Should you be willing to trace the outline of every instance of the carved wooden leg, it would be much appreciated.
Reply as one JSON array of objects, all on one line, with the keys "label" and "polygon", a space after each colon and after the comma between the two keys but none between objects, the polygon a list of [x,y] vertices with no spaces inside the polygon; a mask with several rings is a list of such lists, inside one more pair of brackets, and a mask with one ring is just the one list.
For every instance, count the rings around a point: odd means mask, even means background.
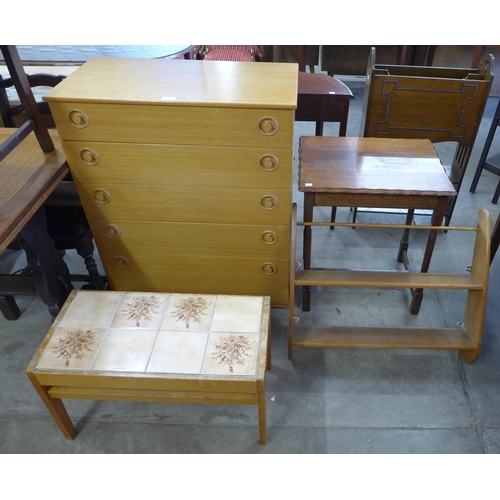
[{"label": "carved wooden leg", "polygon": [[[397,257],[397,262],[403,262],[405,261],[404,257],[407,252],[409,244],[409,233],[410,231],[407,227],[404,231],[400,244]],[[406,218],[405,225],[411,225],[413,220],[414,213],[414,209],[409,209]]]},{"label": "carved wooden leg", "polygon": [[18,239],[26,255],[28,264],[32,271],[38,293],[43,302],[47,305],[50,313],[55,319],[73,287],[70,280],[70,273],[64,261],[56,249],[54,241],[50,237],[47,230],[47,221],[43,205],[25,225],[18,235]]}]

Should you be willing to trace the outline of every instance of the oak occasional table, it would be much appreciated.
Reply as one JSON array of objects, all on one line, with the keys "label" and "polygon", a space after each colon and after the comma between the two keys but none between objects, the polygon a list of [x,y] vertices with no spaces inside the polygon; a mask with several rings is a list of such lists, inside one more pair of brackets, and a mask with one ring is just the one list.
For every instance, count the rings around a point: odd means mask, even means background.
[{"label": "oak occasional table", "polygon": [[[406,224],[410,225],[414,209],[432,210],[431,226],[441,226],[450,198],[456,193],[430,141],[417,139],[398,139],[339,137],[300,137],[298,190],[304,193],[304,223],[313,222],[313,206],[344,207],[396,208],[409,209]],[[311,269],[311,256],[312,234],[311,227],[306,225],[304,229],[303,251],[304,269]],[[432,230],[429,235],[420,272],[428,271],[438,231]],[[407,255],[409,230],[405,229],[399,246],[398,260],[408,266]],[[418,314],[423,295],[422,289],[412,289],[411,314]],[[310,311],[310,287],[303,287],[303,311]]]},{"label": "oak occasional table", "polygon": [[76,431],[61,400],[65,398],[154,402],[258,405],[259,439],[262,444],[266,441],[265,389],[264,383],[266,368],[270,369],[269,333],[270,298],[261,296],[242,296],[99,291],[73,291],[27,369],[27,375],[66,438],[74,439]]}]

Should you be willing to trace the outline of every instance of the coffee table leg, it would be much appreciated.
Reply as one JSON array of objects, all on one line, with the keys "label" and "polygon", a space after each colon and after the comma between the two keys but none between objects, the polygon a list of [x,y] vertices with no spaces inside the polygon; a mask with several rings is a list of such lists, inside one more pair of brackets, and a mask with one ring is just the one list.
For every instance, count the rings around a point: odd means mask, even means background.
[{"label": "coffee table leg", "polygon": [[257,386],[258,402],[258,412],[259,434],[259,442],[262,444],[266,444],[266,411],[265,392],[264,383],[259,381]]},{"label": "coffee table leg", "polygon": [[[303,258],[304,270],[307,270],[311,268],[311,259],[312,237],[312,230],[311,226],[304,226],[303,247]],[[304,205],[303,218],[304,222],[313,222],[314,193],[304,193]],[[310,286],[303,286],[302,291],[302,311],[310,311]]]},{"label": "coffee table leg", "polygon": [[27,375],[30,380],[61,431],[67,439],[73,439],[76,435],[76,431],[67,412],[61,399],[56,399],[49,396],[47,387],[41,386],[33,373],[28,370]]}]

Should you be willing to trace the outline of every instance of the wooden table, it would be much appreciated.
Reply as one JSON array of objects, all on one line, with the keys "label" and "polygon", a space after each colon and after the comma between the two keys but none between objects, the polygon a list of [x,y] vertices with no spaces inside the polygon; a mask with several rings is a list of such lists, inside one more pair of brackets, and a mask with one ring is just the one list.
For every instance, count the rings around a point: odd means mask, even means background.
[{"label": "wooden table", "polygon": [[[313,206],[347,207],[398,208],[410,209],[406,224],[410,224],[414,209],[433,209],[431,226],[440,226],[450,199],[456,193],[430,141],[417,139],[350,138],[336,137],[301,137],[299,147],[299,191],[304,192],[304,222],[313,222]],[[310,226],[305,226],[303,248],[304,269],[311,269],[312,230]],[[427,272],[436,240],[437,230],[432,230],[429,235],[420,272]],[[398,260],[409,266],[406,256],[408,245],[409,230],[405,229],[399,247]],[[410,312],[418,314],[423,294],[421,289],[414,289]],[[303,287],[303,310],[310,311],[310,287]]]},{"label": "wooden table", "polygon": [[270,317],[270,297],[97,291],[73,291],[27,369],[27,375],[66,438],[74,439],[76,431],[61,400],[64,398],[161,402],[258,405],[259,442],[266,443],[265,389],[264,384],[266,369],[270,369],[269,331]]},{"label": "wooden table", "polygon": [[347,86],[335,78],[325,74],[307,73],[299,71],[298,82],[298,93],[297,108],[295,114],[295,121],[312,121],[316,122],[316,135],[323,136],[323,122],[339,122],[339,136],[345,136],[346,134],[348,117],[350,102],[353,97],[352,93]]},{"label": "wooden table", "polygon": [[[27,256],[27,260],[33,274],[37,291],[44,303],[48,305],[49,312],[54,316],[58,313],[72,288],[69,276],[69,271],[48,233],[43,203],[68,172],[68,168],[58,135],[55,131],[49,131],[56,149],[48,153],[43,152],[34,134],[27,137],[0,163],[0,252],[4,251],[12,240],[17,236]],[[0,143],[7,139],[16,129],[0,129]]]}]

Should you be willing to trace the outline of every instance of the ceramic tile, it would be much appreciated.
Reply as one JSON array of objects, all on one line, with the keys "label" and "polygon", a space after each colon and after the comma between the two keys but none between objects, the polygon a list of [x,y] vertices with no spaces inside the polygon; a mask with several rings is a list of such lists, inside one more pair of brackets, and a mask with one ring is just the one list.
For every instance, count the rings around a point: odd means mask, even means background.
[{"label": "ceramic tile", "polygon": [[82,327],[91,326],[97,328],[106,328],[110,325],[115,313],[118,304],[122,298],[124,292],[100,292],[80,291],[75,297],[68,310],[60,322],[60,326],[75,326]]},{"label": "ceramic tile", "polygon": [[201,331],[209,331],[211,326],[213,311],[218,298],[216,295],[208,295],[172,294],[171,298],[162,323],[161,328],[166,330]]},{"label": "ceramic tile", "polygon": [[221,295],[218,298],[214,313],[211,331],[226,332],[249,332],[256,333],[260,332],[262,316],[262,312],[263,298],[250,296],[233,296]]},{"label": "ceramic tile", "polygon": [[106,333],[106,329],[70,327],[58,327],[37,363],[37,369],[77,369],[85,370],[89,369],[97,351]]},{"label": "ceramic tile", "polygon": [[208,343],[202,371],[206,375],[234,375],[255,376],[256,374],[259,343],[259,334],[211,332]]},{"label": "ceramic tile", "polygon": [[142,372],[146,369],[157,334],[157,329],[110,329],[103,342],[92,368],[94,370],[131,371]]},{"label": "ceramic tile", "polygon": [[159,328],[163,315],[163,313],[170,297],[170,294],[153,293],[125,293],[111,326],[114,328],[125,328],[129,327],[144,328]]},{"label": "ceramic tile", "polygon": [[179,331],[160,331],[147,369],[148,372],[178,373],[189,374],[200,374],[202,366],[208,339],[208,332],[197,332],[193,331],[189,332]]}]

